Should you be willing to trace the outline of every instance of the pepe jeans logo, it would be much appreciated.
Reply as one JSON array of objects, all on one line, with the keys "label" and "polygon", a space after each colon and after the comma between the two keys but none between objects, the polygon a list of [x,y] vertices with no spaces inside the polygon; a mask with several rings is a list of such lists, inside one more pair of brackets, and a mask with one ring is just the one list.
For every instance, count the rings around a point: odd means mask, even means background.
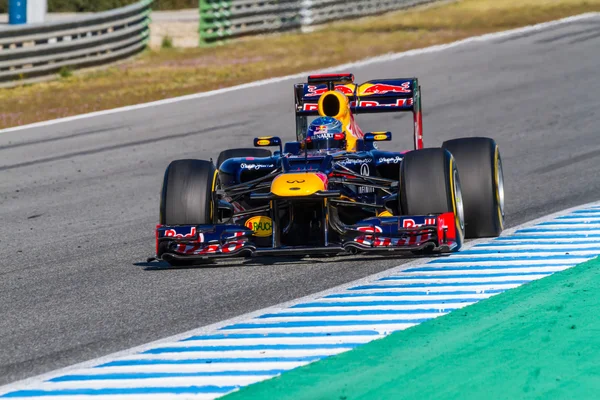
[{"label": "pepe jeans logo", "polygon": [[383,157],[379,158],[378,162],[381,163],[392,163],[396,164],[402,161],[403,158],[399,156],[395,156],[397,157]]}]

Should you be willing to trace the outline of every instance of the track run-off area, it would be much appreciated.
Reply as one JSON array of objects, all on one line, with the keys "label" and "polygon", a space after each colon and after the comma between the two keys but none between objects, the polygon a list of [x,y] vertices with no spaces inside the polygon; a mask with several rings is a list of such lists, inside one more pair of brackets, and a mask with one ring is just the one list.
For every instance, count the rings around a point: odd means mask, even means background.
[{"label": "track run-off area", "polygon": [[[331,259],[236,261],[202,268],[166,269],[143,263],[153,251],[153,228],[157,221],[161,178],[169,161],[179,158],[215,158],[221,150],[250,144],[254,136],[277,135],[288,141],[293,137],[292,83],[303,80],[297,77],[142,107],[0,132],[0,194],[2,219],[0,285],[0,380],[3,396],[39,396],[38,390],[75,390],[64,395],[71,399],[92,394],[76,390],[97,390],[93,394],[125,393],[137,398],[163,398],[182,382],[195,386],[217,386],[219,369],[233,358],[243,359],[244,370],[272,356],[271,375],[246,376],[245,384],[338,352],[500,292],[590,259],[600,253],[593,235],[600,235],[599,211],[593,207],[574,211],[485,244],[480,243],[461,253],[416,267],[409,258],[360,256]],[[503,34],[403,56],[389,56],[347,68],[359,79],[419,76],[422,85],[426,146],[438,146],[446,139],[463,136],[491,136],[498,142],[503,156],[509,227],[558,211],[598,200],[600,192],[600,138],[598,134],[600,17],[589,16],[509,34]],[[347,289],[348,294],[424,292],[465,292],[457,297],[400,299],[394,295],[373,307],[349,296],[324,301],[325,305],[248,316],[260,319],[232,323],[229,331],[246,334],[249,328],[266,338],[260,343],[251,338],[220,338],[216,324],[188,342],[174,342],[173,351],[158,350],[161,345],[100,363],[112,373],[182,372],[173,366],[187,365],[187,371],[203,372],[196,364],[180,361],[211,358],[211,376],[147,378],[173,380],[171,391],[141,392],[139,379],[105,380],[57,378],[56,382],[11,383],[295,299],[389,270],[364,284]],[[364,130],[389,129],[395,135],[389,149],[411,148],[410,117],[397,115],[359,118]],[[354,335],[309,341],[320,346],[307,353],[301,335],[309,326],[315,332],[363,332]],[[206,354],[206,346],[218,346],[222,359]],[[71,374],[108,373],[93,368],[72,370]],[[163,370],[157,369],[155,360],[176,360]],[[269,340],[269,334],[292,333],[289,339]],[[214,398],[216,393],[197,390],[198,398]],[[286,366],[276,365],[283,356],[293,359]],[[235,389],[226,385],[220,394]]]}]

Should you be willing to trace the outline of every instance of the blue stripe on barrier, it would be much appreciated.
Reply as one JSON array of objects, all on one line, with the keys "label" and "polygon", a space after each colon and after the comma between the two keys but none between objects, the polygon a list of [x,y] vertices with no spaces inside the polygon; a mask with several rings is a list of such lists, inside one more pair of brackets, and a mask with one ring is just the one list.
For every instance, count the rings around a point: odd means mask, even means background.
[{"label": "blue stripe on barrier", "polygon": [[244,376],[274,376],[287,371],[281,368],[276,370],[231,371],[213,371],[191,372],[151,372],[145,373],[141,372],[137,373],[114,373],[102,374],[80,375],[66,375],[53,378],[47,382],[62,382],[85,381],[110,380],[129,380],[154,379],[159,378],[212,377],[235,376],[233,377]]},{"label": "blue stripe on barrier", "polygon": [[205,364],[221,364],[244,363],[260,363],[271,362],[275,363],[280,362],[312,362],[326,357],[326,355],[321,355],[317,356],[285,357],[243,358],[208,358],[186,359],[177,360],[169,359],[140,359],[118,360],[106,363],[94,368],[99,368],[123,366],[161,365],[182,365]]},{"label": "blue stripe on barrier", "polygon": [[142,354],[157,354],[174,353],[197,352],[216,352],[239,351],[266,350],[299,350],[322,349],[334,349],[352,347],[356,347],[362,343],[339,343],[317,344],[309,343],[307,344],[268,344],[246,345],[218,346],[200,346],[178,347],[166,347],[151,349],[143,352]]},{"label": "blue stripe on barrier", "polygon": [[0,396],[0,398],[37,397],[66,396],[87,395],[91,396],[108,395],[117,395],[170,394],[197,394],[206,393],[225,394],[238,388],[241,386],[182,386],[180,387],[153,387],[131,388],[114,388],[92,389],[66,389],[44,390],[22,390],[8,393]]}]

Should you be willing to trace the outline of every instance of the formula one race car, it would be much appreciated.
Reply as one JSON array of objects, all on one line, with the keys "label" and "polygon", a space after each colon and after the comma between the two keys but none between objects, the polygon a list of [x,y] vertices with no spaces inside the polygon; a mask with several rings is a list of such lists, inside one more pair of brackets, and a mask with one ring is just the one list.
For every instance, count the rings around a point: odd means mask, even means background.
[{"label": "formula one race car", "polygon": [[[458,252],[465,238],[492,237],[502,233],[504,217],[504,198],[502,164],[498,147],[493,139],[478,137],[456,139],[444,142],[440,148],[423,148],[420,87],[417,79],[378,79],[357,85],[352,74],[309,75],[308,82],[294,85],[297,141],[283,144],[279,137],[259,137],[253,140],[255,148],[230,149],[221,153],[216,162],[190,159],[173,161],[165,171],[160,208],[160,222],[156,230],[156,257],[172,264],[188,263],[211,258],[269,255],[333,255],[343,253],[406,251],[421,254]],[[395,112],[414,112],[414,150],[405,152],[382,151],[378,147],[379,142],[391,140],[391,132],[362,132],[354,118],[355,114]],[[278,147],[272,155],[269,146]],[[317,117],[309,125],[309,118]]]}]

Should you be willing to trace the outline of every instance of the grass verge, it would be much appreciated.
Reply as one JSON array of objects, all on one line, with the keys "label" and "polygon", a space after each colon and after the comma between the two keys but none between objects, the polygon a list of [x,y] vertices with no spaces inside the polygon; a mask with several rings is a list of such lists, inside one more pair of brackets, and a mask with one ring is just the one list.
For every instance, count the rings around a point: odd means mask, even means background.
[{"label": "grass verge", "polygon": [[136,59],[112,68],[80,74],[64,74],[56,81],[0,90],[0,128],[8,127],[162,99],[221,88],[261,79],[332,66],[390,52],[397,52],[455,41],[468,37],[557,19],[590,11],[600,11],[600,0],[464,0],[430,5],[350,22],[335,23],[311,33],[301,34],[294,33],[250,38],[210,48],[184,49],[165,48],[155,51],[147,51]]}]

